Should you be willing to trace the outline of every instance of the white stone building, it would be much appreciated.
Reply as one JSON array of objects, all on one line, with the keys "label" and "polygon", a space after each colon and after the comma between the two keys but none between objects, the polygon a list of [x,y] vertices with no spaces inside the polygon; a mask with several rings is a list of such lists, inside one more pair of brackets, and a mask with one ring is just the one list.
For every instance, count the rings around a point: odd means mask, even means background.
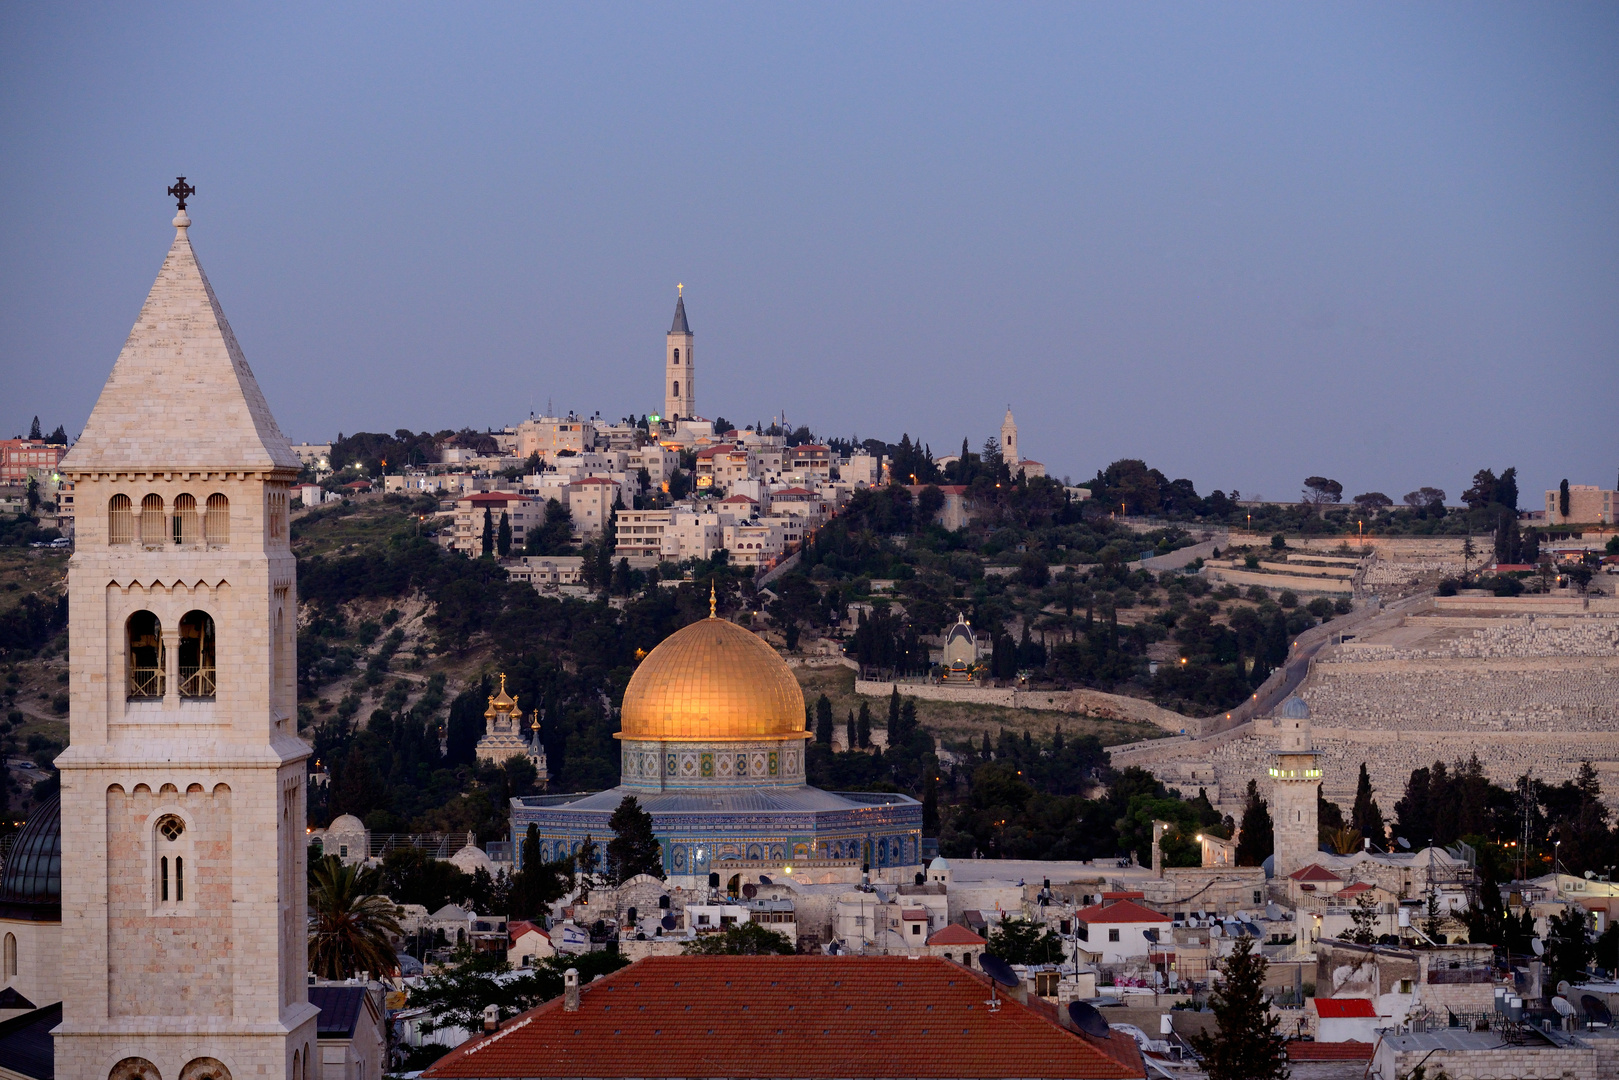
[{"label": "white stone building", "polygon": [[303,466],[275,422],[192,248],[182,207],[171,248],[79,440],[61,465],[79,492],[79,542],[69,570],[71,743],[57,760],[62,782],[62,1022],[55,1030],[55,1076],[78,1078],[306,1077],[314,1073],[317,1013],[306,991],[305,743],[297,735],[295,690],[296,566],[288,541],[289,488]]}]

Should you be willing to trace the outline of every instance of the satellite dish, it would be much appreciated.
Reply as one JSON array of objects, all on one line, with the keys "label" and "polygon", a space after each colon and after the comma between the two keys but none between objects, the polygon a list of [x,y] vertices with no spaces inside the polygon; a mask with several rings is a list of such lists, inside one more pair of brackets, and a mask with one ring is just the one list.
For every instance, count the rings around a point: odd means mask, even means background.
[{"label": "satellite dish", "polygon": [[1531,945],[1533,953],[1537,956],[1543,956],[1545,951],[1544,943],[1539,937],[1532,939]]},{"label": "satellite dish", "polygon": [[1573,1017],[1577,1012],[1564,996],[1554,996],[1551,1002],[1553,1009],[1562,1017]]},{"label": "satellite dish", "polygon": [[759,880],[759,884],[764,885],[773,885],[772,879],[764,875],[760,875]]},{"label": "satellite dish", "polygon": [[1411,850],[1411,844],[1406,838],[1397,836],[1395,839],[1398,845],[1405,850]]},{"label": "satellite dish", "polygon": [[1611,1014],[1606,1004],[1602,999],[1590,994],[1582,994],[1581,999],[1581,1006],[1588,1020],[1606,1025],[1612,1023]]},{"label": "satellite dish", "polygon": [[1249,935],[1257,939],[1263,935],[1258,925],[1252,922],[1247,922],[1243,924]]},{"label": "satellite dish", "polygon": [[1020,985],[1021,980],[1011,966],[1003,960],[986,952],[979,955],[979,963],[981,970],[996,982],[1008,988],[1015,988]]},{"label": "satellite dish", "polygon": [[742,891],[744,898],[749,899],[756,898],[758,890],[756,885],[749,883],[742,886]]},{"label": "satellite dish", "polygon": [[1210,938],[1217,938],[1223,936],[1223,931],[1218,923],[1211,923],[1209,927]]},{"label": "satellite dish", "polygon": [[1570,985],[1565,979],[1558,982],[1556,989],[1556,994],[1566,997],[1570,989]]},{"label": "satellite dish", "polygon": [[661,920],[661,925],[664,930],[672,930],[676,928],[677,920],[673,914],[665,914]]},{"label": "satellite dish", "polygon": [[1083,1001],[1073,1001],[1068,1007],[1069,1015],[1076,1028],[1086,1035],[1096,1038],[1107,1039],[1111,1033],[1107,1021],[1095,1007]]}]

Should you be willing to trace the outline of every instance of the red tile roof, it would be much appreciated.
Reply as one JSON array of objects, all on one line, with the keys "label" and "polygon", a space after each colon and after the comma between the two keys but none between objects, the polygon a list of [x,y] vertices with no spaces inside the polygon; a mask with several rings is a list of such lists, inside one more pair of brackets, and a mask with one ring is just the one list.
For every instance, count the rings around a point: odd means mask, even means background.
[{"label": "red tile roof", "polygon": [[534,932],[549,940],[551,935],[542,927],[527,920],[521,920],[507,924],[511,942],[515,944],[522,936],[530,932]]},{"label": "red tile roof", "polygon": [[1344,897],[1353,896],[1371,889],[1375,887],[1370,884],[1361,882],[1357,882],[1347,886],[1339,891],[1338,895]]},{"label": "red tile roof", "polygon": [[1324,881],[1341,881],[1342,877],[1317,864],[1313,863],[1289,874],[1289,879],[1303,882]]},{"label": "red tile roof", "polygon": [[985,939],[968,928],[960,924],[950,924],[933,933],[927,940],[927,945],[983,946],[987,944]]},{"label": "red tile roof", "polygon": [[926,920],[928,916],[926,909],[918,908],[913,909],[902,909],[901,916],[902,921],[909,921]]},{"label": "red tile roof", "polygon": [[475,492],[465,498],[475,505],[494,504],[505,505],[510,502],[517,501],[525,501],[525,496],[516,492],[496,491],[488,492]]},{"label": "red tile roof", "polygon": [[1337,1042],[1317,1042],[1295,1040],[1287,1043],[1286,1048],[1289,1059],[1293,1061],[1368,1060],[1372,1058],[1374,1046],[1369,1043],[1352,1040]]},{"label": "red tile roof", "polygon": [[1104,903],[1116,901],[1131,900],[1140,900],[1144,899],[1144,892],[1138,891],[1117,891],[1113,892],[1103,892],[1102,899]]},{"label": "red tile roof", "polygon": [[1086,924],[1131,923],[1171,923],[1170,916],[1155,911],[1131,900],[1122,900],[1114,903],[1106,903],[1085,908],[1075,913],[1075,917]]},{"label": "red tile roof", "polygon": [[849,1077],[984,1078],[1012,1076],[1062,1078],[1140,1078],[1146,1070],[1133,1040],[1120,1034],[1094,1042],[1057,1025],[1054,1007],[1024,1006],[1000,992],[998,1010],[989,1012],[990,980],[955,963],[932,957],[685,956],[647,958],[580,988],[580,1008],[570,1013],[557,998],[508,1021],[492,1036],[472,1038],[426,1071],[423,1078],[748,1077],[779,1074],[807,1078]]},{"label": "red tile roof", "polygon": [[1347,1019],[1376,1018],[1378,1014],[1371,1000],[1366,998],[1312,998],[1319,1016],[1324,1019]]}]

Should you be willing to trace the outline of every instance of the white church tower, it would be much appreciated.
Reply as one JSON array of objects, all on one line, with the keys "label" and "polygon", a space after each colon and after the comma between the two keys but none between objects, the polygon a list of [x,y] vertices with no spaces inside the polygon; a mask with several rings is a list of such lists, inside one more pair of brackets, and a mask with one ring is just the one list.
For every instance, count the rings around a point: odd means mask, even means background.
[{"label": "white church tower", "polygon": [[69,569],[71,742],[61,758],[63,1022],[55,1031],[55,1075],[62,1080],[232,1080],[317,1077],[315,1010],[306,999],[305,761],[311,750],[297,735],[295,696],[296,565],[288,543],[289,486],[300,464],[271,414],[189,242],[185,198],[195,192],[180,178],[175,240],[80,438],[60,467],[76,485],[77,545]]},{"label": "white church tower", "polygon": [[1008,466],[1015,478],[1020,462],[1020,452],[1017,434],[1017,427],[1009,405],[1001,427],[1000,438],[1000,444],[1002,459]]},{"label": "white church tower", "polygon": [[683,299],[683,286],[680,286],[671,329],[666,336],[666,370],[664,419],[669,420],[696,417],[695,402],[693,354],[694,336],[688,325]]}]

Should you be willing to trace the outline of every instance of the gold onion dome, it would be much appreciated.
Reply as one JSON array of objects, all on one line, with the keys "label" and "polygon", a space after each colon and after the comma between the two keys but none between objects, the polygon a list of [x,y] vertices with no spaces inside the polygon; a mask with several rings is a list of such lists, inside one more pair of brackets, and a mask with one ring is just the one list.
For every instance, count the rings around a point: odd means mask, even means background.
[{"label": "gold onion dome", "polygon": [[754,634],[730,622],[711,616],[680,629],[655,648],[640,664],[629,683],[623,698],[621,739],[684,742],[787,740],[807,738],[803,694],[792,672],[771,646]]}]

